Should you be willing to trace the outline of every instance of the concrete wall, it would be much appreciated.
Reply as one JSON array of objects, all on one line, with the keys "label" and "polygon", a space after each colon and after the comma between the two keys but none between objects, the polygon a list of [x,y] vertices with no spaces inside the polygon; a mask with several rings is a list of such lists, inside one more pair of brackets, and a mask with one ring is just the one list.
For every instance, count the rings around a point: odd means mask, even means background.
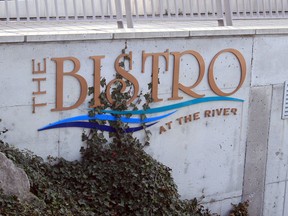
[{"label": "concrete wall", "polygon": [[[288,46],[286,35],[267,36],[255,38],[254,47],[254,52],[252,76],[251,81],[253,90],[257,89],[265,93],[265,100],[258,104],[256,109],[260,109],[265,105],[267,107],[263,114],[262,118],[259,118],[258,121],[265,117],[263,124],[257,129],[263,132],[264,138],[253,136],[263,144],[257,148],[258,155],[263,160],[256,162],[258,163],[257,167],[262,169],[262,174],[259,173],[258,179],[262,181],[257,190],[261,190],[261,197],[263,204],[263,215],[282,215],[284,216],[288,214],[287,191],[286,187],[287,181],[287,161],[288,163],[287,146],[288,142],[287,137],[287,119],[283,120],[281,117],[283,104],[284,86],[284,81],[288,80],[287,66],[288,66],[286,59],[288,52]],[[247,145],[248,148],[249,141]]]},{"label": "concrete wall", "polygon": [[[193,90],[199,94],[205,94],[205,98],[218,96],[211,89],[208,82],[208,70],[212,60],[218,52],[227,49],[238,50],[245,59],[247,74],[243,85],[231,97],[243,100],[243,102],[235,101],[212,101],[179,108],[176,112],[150,128],[152,134],[151,145],[146,149],[149,154],[171,168],[173,176],[183,199],[197,197],[212,210],[226,216],[232,204],[244,200],[250,200],[250,215],[287,215],[288,203],[286,199],[287,170],[287,120],[281,119],[284,80],[288,80],[287,66],[288,42],[286,35],[276,34],[258,34],[241,35],[232,33],[225,36],[219,34],[202,37],[178,36],[162,38],[134,38],[128,35],[128,39],[108,40],[103,39],[74,41],[57,39],[44,42],[40,39],[36,42],[0,43],[0,90],[0,109],[1,127],[5,127],[10,131],[1,138],[22,149],[28,149],[43,157],[50,155],[67,158],[71,160],[79,158],[79,150],[82,145],[81,140],[82,128],[65,128],[37,131],[40,128],[50,123],[74,116],[87,114],[89,97],[77,108],[65,111],[54,111],[56,100],[56,67],[55,58],[74,57],[80,61],[79,73],[87,82],[88,86],[93,86],[93,61],[88,57],[104,55],[100,74],[109,81],[115,78],[114,62],[124,49],[126,53],[133,52],[133,67],[130,73],[138,79],[141,91],[148,92],[148,85],[151,81],[152,57],[146,60],[144,73],[141,72],[143,50],[147,53],[170,52],[167,72],[164,58],[160,57],[159,70],[159,98],[163,98],[162,102],[151,104],[152,109],[195,99],[180,91],[183,100],[175,101],[167,100],[171,96],[174,66],[172,52],[195,51],[203,57],[205,67],[203,80]],[[215,81],[223,92],[232,92],[239,83],[241,67],[235,55],[225,51],[217,59],[214,66]],[[193,56],[188,55],[181,58],[180,81],[183,85],[190,86],[196,81],[199,74],[199,65]],[[64,76],[64,87],[63,100],[66,107],[73,105],[80,96],[80,87],[78,82],[73,76]],[[42,70],[44,57],[47,62],[45,74],[33,74],[33,59],[40,64]],[[218,110],[222,109],[221,114],[213,116],[205,116],[205,111]],[[71,61],[65,61],[64,71],[71,71],[74,67]],[[224,108],[237,109],[237,113],[223,114]],[[185,123],[185,116],[194,115],[199,116]],[[141,132],[137,132],[137,136],[142,137]],[[43,106],[34,106],[45,102]],[[38,83],[39,78],[46,78]],[[37,94],[40,90],[46,93]]]}]

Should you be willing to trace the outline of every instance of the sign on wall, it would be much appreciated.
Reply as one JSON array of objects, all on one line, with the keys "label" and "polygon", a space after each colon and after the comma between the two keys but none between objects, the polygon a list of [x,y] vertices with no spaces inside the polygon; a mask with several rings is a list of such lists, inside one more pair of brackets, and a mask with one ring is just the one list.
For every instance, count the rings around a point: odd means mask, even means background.
[{"label": "sign on wall", "polygon": [[[145,73],[145,65],[148,58],[152,58],[152,67],[150,70],[151,78],[150,83],[144,83],[150,86],[151,98],[153,103],[157,104],[155,108],[150,109],[133,111],[101,110],[104,114],[98,114],[94,116],[85,115],[75,116],[52,123],[39,129],[37,131],[66,127],[96,128],[105,131],[114,132],[113,128],[107,125],[100,125],[95,122],[89,122],[89,120],[100,120],[115,121],[119,120],[125,123],[134,123],[138,124],[149,123],[147,127],[154,125],[150,122],[156,122],[163,118],[171,115],[179,109],[183,107],[190,106],[195,104],[204,103],[215,101],[232,101],[243,102],[243,100],[237,98],[229,97],[238,91],[244,83],[246,76],[246,63],[242,54],[236,49],[228,48],[230,49],[224,49],[215,54],[210,63],[207,67],[201,54],[193,50],[188,50],[180,52],[170,52],[168,51],[160,53],[147,53],[143,49],[141,59],[142,59],[141,72]],[[77,108],[86,101],[88,90],[87,78],[77,73],[81,70],[81,63],[79,59],[75,57],[52,57],[51,60],[55,65],[56,83],[55,107],[50,112],[68,111]],[[112,79],[106,86],[106,98],[110,104],[116,103],[111,94],[112,86],[117,82],[121,83],[123,94],[130,89],[123,79],[129,81],[133,87],[131,97],[126,103],[128,105],[138,99],[142,87],[139,83],[140,77],[133,76],[133,51],[128,54],[121,54],[113,61],[116,75],[124,79],[116,78]],[[240,75],[236,88],[230,91],[226,92],[218,86],[214,73],[215,67],[215,63],[221,55],[228,54],[233,56],[238,62]],[[47,94],[47,91],[42,89],[42,84],[46,81],[47,65],[47,58],[43,58],[42,69],[39,61],[36,66],[35,59],[32,59],[32,75],[41,75],[36,78],[32,78],[32,81],[36,83],[36,88],[32,95],[32,113],[36,114],[36,108],[47,106],[47,102],[37,102],[38,96]],[[159,97],[159,59],[164,57],[165,65],[165,70],[169,71],[169,61],[173,62],[170,97],[164,100],[175,102],[167,106],[161,106],[161,103],[164,99]],[[101,85],[101,80],[102,60],[106,58],[105,54],[98,56],[90,56],[87,58],[93,61],[93,69],[91,72],[94,78],[93,83],[93,104],[86,108],[94,108],[104,106],[100,101]],[[198,62],[198,75],[195,82],[185,85],[180,82],[181,69],[180,64],[183,56],[191,56]],[[213,110],[204,110],[202,114],[198,112],[177,119],[178,123],[186,122],[200,119],[201,114],[205,118],[217,116],[237,115],[237,108],[221,108]],[[77,101],[69,101],[73,105],[64,106],[64,83],[65,76],[74,79],[78,82],[79,89]],[[204,94],[199,94],[194,89],[203,82],[203,78],[206,72],[209,87],[215,96],[208,97]],[[129,118],[125,117],[117,118],[112,114],[124,115],[131,114],[129,115],[161,113],[167,111],[171,111],[167,114],[155,117],[142,119],[140,118]],[[135,132],[144,128],[143,126],[128,128],[125,132]],[[68,71],[64,70],[65,64],[72,64],[72,70]],[[180,93],[187,95],[190,99],[183,102],[183,98]],[[160,126],[160,135],[167,130],[164,126]],[[128,70],[125,70],[124,60],[128,58]],[[172,122],[166,124],[170,130]]]},{"label": "sign on wall", "polygon": [[[130,125],[126,132],[133,132],[141,139],[144,122],[152,133],[150,146],[145,150],[155,158],[171,168],[174,179],[183,198],[188,198],[205,196],[205,201],[209,201],[210,197],[217,200],[222,200],[228,197],[240,197],[242,193],[242,185],[245,148],[247,111],[249,96],[251,47],[252,39],[232,37],[224,40],[219,38],[199,39],[155,39],[123,41],[119,40],[104,41],[21,44],[1,45],[0,61],[1,75],[0,85],[1,91],[8,93],[0,95],[1,103],[0,109],[2,124],[10,131],[4,136],[5,141],[14,144],[22,149],[28,149],[43,157],[50,155],[62,157],[73,160],[79,158],[79,150],[82,145],[81,133],[88,128],[97,128],[104,131],[113,131],[109,124],[96,124],[88,120],[97,119],[109,121],[120,120]],[[89,110],[102,105],[99,96],[102,92],[109,103],[115,103],[111,93],[115,83],[122,83],[123,92],[129,92],[131,98],[127,103],[138,103],[139,95],[149,94],[153,100],[145,110],[141,105],[137,109],[117,110],[104,109],[95,116],[88,116]],[[88,95],[88,87],[94,87],[92,95]],[[101,82],[106,79],[106,88]],[[133,114],[129,119],[126,114]],[[140,118],[143,113],[147,118]],[[131,85],[126,85],[128,80]]]}]

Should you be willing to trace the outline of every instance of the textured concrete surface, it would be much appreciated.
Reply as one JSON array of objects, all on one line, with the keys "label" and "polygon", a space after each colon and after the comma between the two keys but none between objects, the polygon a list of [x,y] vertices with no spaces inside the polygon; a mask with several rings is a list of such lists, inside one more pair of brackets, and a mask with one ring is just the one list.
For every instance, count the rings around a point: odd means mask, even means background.
[{"label": "textured concrete surface", "polygon": [[265,181],[266,167],[269,125],[271,106],[272,86],[264,86],[262,87],[251,87],[250,98],[249,116],[248,129],[246,149],[246,159],[245,166],[244,177],[243,200],[250,200],[249,213],[254,216],[262,216],[265,185]]},{"label": "textured concrete surface", "polygon": [[288,123],[287,119],[281,119],[283,96],[284,85],[283,84],[279,85],[273,85],[273,94],[271,112],[269,135],[267,158],[267,164],[265,186],[264,209],[263,215],[266,216],[274,215],[281,216],[286,216],[288,208],[287,203],[288,199],[287,188],[287,182],[288,180],[287,175],[288,171],[287,167],[288,161],[288,136],[287,132],[288,128]]}]

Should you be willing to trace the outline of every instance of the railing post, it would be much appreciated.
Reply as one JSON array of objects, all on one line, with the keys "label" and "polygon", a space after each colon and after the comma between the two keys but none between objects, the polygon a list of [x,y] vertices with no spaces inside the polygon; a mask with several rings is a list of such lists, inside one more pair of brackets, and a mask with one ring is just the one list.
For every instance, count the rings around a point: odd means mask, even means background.
[{"label": "railing post", "polygon": [[125,7],[126,15],[127,27],[129,28],[133,28],[133,22],[132,15],[131,0],[125,0]]},{"label": "railing post", "polygon": [[122,11],[121,2],[119,0],[115,0],[116,14],[117,24],[118,28],[124,28],[123,20],[123,16]]},{"label": "railing post", "polygon": [[30,21],[30,17],[29,8],[28,0],[25,0],[26,12],[27,21]]},{"label": "railing post", "polygon": [[19,4],[18,0],[15,0],[15,5],[16,13],[17,21],[20,21],[19,8]]},{"label": "railing post", "polygon": [[224,20],[224,15],[222,7],[222,0],[217,0],[216,3],[217,16],[218,20],[218,26],[223,26],[225,25]]},{"label": "railing post", "polygon": [[230,0],[223,0],[224,2],[225,19],[225,23],[227,26],[231,26],[233,25],[232,20],[232,12],[231,7]]},{"label": "railing post", "polygon": [[5,6],[6,18],[6,22],[10,21],[10,16],[8,7],[8,3],[7,0],[5,0]]}]

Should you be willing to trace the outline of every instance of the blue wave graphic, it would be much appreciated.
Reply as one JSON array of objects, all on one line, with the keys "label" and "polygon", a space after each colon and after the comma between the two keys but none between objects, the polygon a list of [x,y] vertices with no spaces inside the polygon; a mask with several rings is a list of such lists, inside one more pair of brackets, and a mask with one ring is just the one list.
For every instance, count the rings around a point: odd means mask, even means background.
[{"label": "blue wave graphic", "polygon": [[[105,125],[101,125],[95,122],[69,122],[65,123],[61,123],[57,125],[51,125],[37,130],[40,131],[51,129],[69,127],[77,127],[94,129],[98,129],[103,131],[112,132],[116,132],[116,129],[110,126]],[[127,133],[131,133],[145,129],[144,128],[144,126],[140,126],[138,127],[131,127],[124,129],[124,132]],[[149,127],[159,122],[154,122],[154,123],[146,125],[145,127]]]},{"label": "blue wave graphic", "polygon": [[52,123],[41,128],[37,131],[45,130],[46,128],[50,128],[54,126],[56,126],[62,124],[73,122],[87,120],[101,120],[116,121],[120,121],[124,123],[132,123],[137,124],[148,123],[158,121],[171,115],[175,113],[177,111],[174,111],[167,114],[155,117],[147,118],[143,119],[139,118],[135,118],[119,117],[114,116],[105,114],[98,114],[92,117],[88,115],[84,115],[68,118]]},{"label": "blue wave graphic", "polygon": [[169,110],[173,110],[188,106],[197,104],[215,101],[227,101],[244,102],[244,100],[236,98],[226,97],[207,97],[205,98],[201,98],[190,100],[188,101],[175,104],[161,107],[148,109],[146,110],[126,111],[105,110],[103,110],[100,112],[106,113],[122,115],[133,114],[131,115],[144,114],[149,114],[167,111]]},{"label": "blue wave graphic", "polygon": [[[173,114],[180,108],[202,103],[217,101],[227,101],[244,102],[244,100],[236,98],[226,97],[208,97],[204,98],[200,98],[187,101],[171,105],[155,108],[145,110],[127,111],[103,110],[101,112],[109,114],[98,114],[92,117],[88,115],[82,115],[64,119],[50,124],[37,130],[40,131],[51,129],[67,127],[78,127],[96,129],[109,132],[116,132],[116,129],[110,126],[106,125],[101,125],[95,122],[84,122],[85,120],[89,121],[90,120],[99,120],[116,121],[120,121],[124,123],[128,123],[139,124],[155,122],[145,126],[149,127],[155,124],[160,120],[169,116]],[[119,115],[128,115],[126,114],[134,115],[149,114],[163,112],[171,110],[175,110],[167,114],[143,119],[139,118],[116,117],[110,114]],[[125,133],[129,133],[138,131],[143,130],[144,126],[137,127],[130,127],[124,130]]]}]

